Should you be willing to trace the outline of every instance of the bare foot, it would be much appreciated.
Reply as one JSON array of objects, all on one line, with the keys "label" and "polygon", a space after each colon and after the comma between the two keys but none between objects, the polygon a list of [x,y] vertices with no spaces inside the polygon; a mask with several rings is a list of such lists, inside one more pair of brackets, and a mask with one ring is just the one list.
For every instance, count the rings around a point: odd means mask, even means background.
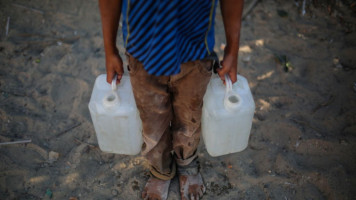
[{"label": "bare foot", "polygon": [[158,179],[152,176],[153,177],[150,177],[142,193],[142,198],[145,200],[165,200],[167,199],[170,182],[170,180],[165,181],[165,180]]},{"label": "bare foot", "polygon": [[196,174],[198,175],[179,175],[180,191],[182,200],[198,200],[202,197],[206,190],[205,186],[204,185],[202,177],[200,173]]}]

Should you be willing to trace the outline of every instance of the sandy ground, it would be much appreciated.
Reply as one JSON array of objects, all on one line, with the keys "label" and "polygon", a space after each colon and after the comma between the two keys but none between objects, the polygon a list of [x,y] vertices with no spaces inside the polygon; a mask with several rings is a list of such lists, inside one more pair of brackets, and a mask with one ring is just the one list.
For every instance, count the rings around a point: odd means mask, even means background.
[{"label": "sandy ground", "polygon": [[[248,79],[257,105],[248,148],[244,152],[213,158],[208,155],[202,141],[199,149],[202,171],[208,189],[204,199],[354,199],[356,195],[356,90],[354,85],[356,80],[356,15],[342,3],[330,17],[325,7],[315,8],[311,6],[304,17],[300,13],[300,8],[292,1],[260,1],[243,22],[238,72]],[[71,0],[54,1],[46,0],[1,0],[0,8],[0,142],[32,139],[32,143],[0,146],[0,199],[138,199],[148,176],[142,156],[128,156],[103,153],[99,149],[87,107],[95,77],[105,72],[103,44],[97,1]],[[221,16],[218,11],[216,29],[216,50],[221,58],[224,38]],[[178,180],[174,179],[168,199],[179,199]],[[287,71],[275,58],[284,56],[292,67]],[[123,53],[122,33],[119,32],[118,46]],[[278,16],[277,10],[286,11],[287,17]],[[9,28],[6,36],[6,26],[9,16]]]}]

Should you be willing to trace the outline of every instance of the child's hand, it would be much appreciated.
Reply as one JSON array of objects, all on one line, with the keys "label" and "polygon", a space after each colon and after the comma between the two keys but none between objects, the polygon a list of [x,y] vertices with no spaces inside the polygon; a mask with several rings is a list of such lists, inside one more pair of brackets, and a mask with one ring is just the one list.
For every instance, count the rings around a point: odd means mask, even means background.
[{"label": "child's hand", "polygon": [[107,54],[106,57],[106,68],[107,78],[107,82],[111,84],[112,80],[116,74],[117,76],[117,84],[121,82],[120,81],[124,72],[122,59],[121,58],[118,53],[115,53],[111,54]]},{"label": "child's hand", "polygon": [[224,58],[221,62],[221,64],[222,68],[218,69],[217,70],[218,74],[220,78],[224,83],[225,85],[225,74],[227,74],[229,75],[232,82],[233,83],[235,83],[237,80],[237,67],[238,69],[237,62],[237,55],[232,55],[226,54],[225,53]]}]

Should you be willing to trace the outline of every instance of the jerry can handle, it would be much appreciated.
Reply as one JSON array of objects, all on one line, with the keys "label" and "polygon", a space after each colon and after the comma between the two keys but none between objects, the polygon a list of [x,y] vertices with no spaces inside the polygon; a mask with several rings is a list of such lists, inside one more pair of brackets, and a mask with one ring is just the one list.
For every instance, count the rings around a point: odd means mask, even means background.
[{"label": "jerry can handle", "polygon": [[225,74],[225,79],[226,89],[226,93],[230,93],[228,92],[232,91],[232,82],[228,74]]},{"label": "jerry can handle", "polygon": [[224,105],[225,109],[229,111],[232,111],[240,107],[242,99],[241,99],[240,95],[233,91],[232,84],[232,82],[228,74],[225,74],[225,81],[226,87],[225,92]]},{"label": "jerry can handle", "polygon": [[117,76],[116,74],[112,80],[111,85],[112,91],[116,91],[117,90],[116,79],[117,81]]}]

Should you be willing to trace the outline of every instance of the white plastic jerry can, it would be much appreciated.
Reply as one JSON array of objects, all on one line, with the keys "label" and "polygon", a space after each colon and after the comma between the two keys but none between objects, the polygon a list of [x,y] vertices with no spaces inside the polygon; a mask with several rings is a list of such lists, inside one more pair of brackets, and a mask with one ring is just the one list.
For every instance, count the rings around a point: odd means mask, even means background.
[{"label": "white plastic jerry can", "polygon": [[205,95],[202,114],[202,133],[204,142],[208,153],[212,156],[218,156],[241,151],[247,147],[255,108],[255,104],[246,78],[240,75],[237,76],[238,81],[236,83],[232,84],[230,77],[226,75],[225,77],[226,87],[218,76],[213,76],[210,81]]},{"label": "white plastic jerry can", "polygon": [[137,155],[140,151],[143,140],[142,137],[142,123],[135,102],[129,77],[124,75],[121,80],[119,85],[116,85],[116,77],[112,82],[111,86],[106,81],[106,74],[102,74],[97,77],[94,86],[89,105],[90,112],[100,149],[104,152],[131,155]]}]

